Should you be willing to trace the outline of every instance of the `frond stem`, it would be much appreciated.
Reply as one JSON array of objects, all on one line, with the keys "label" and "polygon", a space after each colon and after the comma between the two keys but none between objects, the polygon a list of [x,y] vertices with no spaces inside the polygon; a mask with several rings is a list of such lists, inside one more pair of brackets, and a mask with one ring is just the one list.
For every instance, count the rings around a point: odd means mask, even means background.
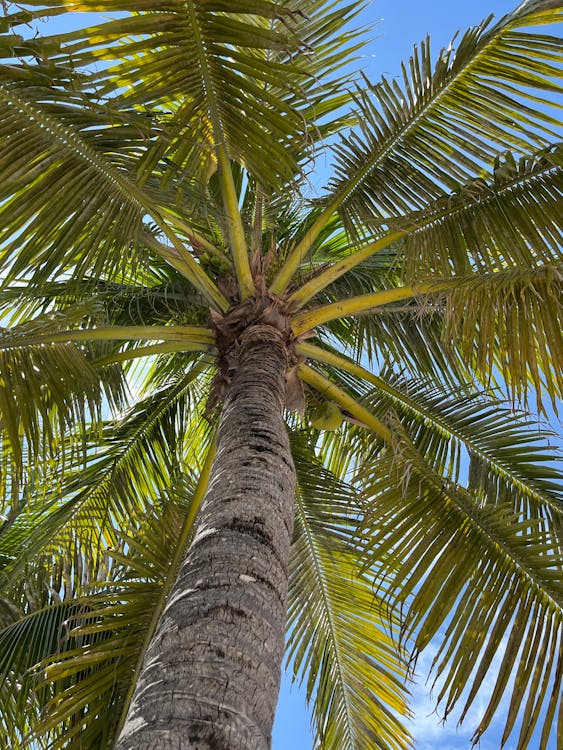
[{"label": "frond stem", "polygon": [[549,505],[556,513],[561,514],[561,505],[554,499],[526,485],[504,462],[496,460],[487,454],[477,442],[462,434],[438,416],[419,404],[413,399],[395,388],[383,379],[375,375],[365,368],[342,355],[331,352],[314,345],[303,342],[296,345],[297,353],[314,360],[346,371],[358,378],[364,380],[389,396],[394,401],[407,409],[413,414],[428,421],[441,431],[462,442],[474,453],[495,469],[498,475],[511,482],[523,493]]},{"label": "frond stem", "polygon": [[84,341],[105,340],[156,340],[189,344],[199,344],[206,348],[214,343],[213,333],[208,328],[193,326],[116,326],[109,327],[40,333],[15,337],[11,341],[9,335],[0,338],[0,350],[28,347],[38,345]]},{"label": "frond stem", "polygon": [[183,342],[169,342],[128,349],[110,356],[104,357],[97,360],[93,363],[96,367],[102,367],[110,364],[127,361],[143,357],[155,356],[160,354],[184,352],[206,352],[211,346],[206,346],[202,343],[182,341]]},{"label": "frond stem", "polygon": [[[25,115],[41,129],[48,134],[61,146],[80,158],[88,168],[92,168],[114,187],[118,188],[121,197],[129,203],[134,203],[155,221],[162,232],[171,243],[185,263],[180,272],[194,284],[214,306],[223,311],[228,310],[229,302],[186,249],[183,244],[167,224],[160,211],[142,191],[109,163],[105,159],[102,155],[89,145],[73,130],[19,95],[13,90],[8,90],[0,83],[0,97],[8,106]],[[163,258],[169,262],[169,257]],[[196,234],[192,233],[196,239]]]},{"label": "frond stem", "polygon": [[298,335],[312,329],[321,324],[340,318],[361,314],[398,301],[432,293],[442,291],[452,286],[452,280],[422,284],[416,287],[412,285],[366,294],[339,301],[307,310],[293,317],[291,322],[294,334]]},{"label": "frond stem", "polygon": [[328,223],[340,204],[344,198],[344,196],[333,201],[318,217],[302,239],[291,252],[285,261],[271,285],[271,290],[274,294],[281,295],[284,293],[299,266],[310,252],[313,245],[321,232]]},{"label": "frond stem", "polygon": [[228,231],[235,271],[240,293],[242,299],[248,298],[254,294],[254,282],[250,267],[249,255],[229,157],[212,75],[207,59],[205,43],[202,35],[196,10],[193,0],[188,0],[187,7],[198,54],[203,86],[206,94],[212,128],[214,133],[223,201],[227,216]]},{"label": "frond stem", "polygon": [[353,252],[348,256],[332,265],[323,272],[302,286],[290,296],[288,300],[292,310],[297,310],[317,294],[349,270],[375,254],[385,249],[394,242],[405,236],[405,232],[396,231],[374,242],[370,243],[360,250]]}]

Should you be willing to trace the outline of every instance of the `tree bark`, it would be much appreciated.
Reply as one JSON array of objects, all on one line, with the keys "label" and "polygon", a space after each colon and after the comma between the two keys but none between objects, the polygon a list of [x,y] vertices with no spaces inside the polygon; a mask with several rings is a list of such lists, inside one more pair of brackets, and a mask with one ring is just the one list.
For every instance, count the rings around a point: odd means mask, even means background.
[{"label": "tree bark", "polygon": [[294,510],[295,474],[282,414],[288,356],[282,334],[272,326],[254,325],[241,334],[237,367],[222,409],[218,431],[218,448],[202,510],[200,524],[147,653],[126,720],[115,750],[266,750],[271,747],[271,732],[279,689],[286,617],[287,571]]}]

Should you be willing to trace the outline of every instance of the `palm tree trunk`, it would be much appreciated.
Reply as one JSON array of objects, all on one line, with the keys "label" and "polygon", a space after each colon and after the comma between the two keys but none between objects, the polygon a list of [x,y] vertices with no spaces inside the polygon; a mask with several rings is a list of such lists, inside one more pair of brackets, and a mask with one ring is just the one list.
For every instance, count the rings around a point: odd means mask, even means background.
[{"label": "palm tree trunk", "polygon": [[254,325],[241,335],[238,362],[221,414],[218,436],[218,448],[201,514],[201,522],[147,652],[129,712],[115,750],[266,750],[271,747],[271,731],[279,689],[286,614],[287,568],[292,529],[295,474],[282,414],[285,393],[286,349],[282,334],[272,326]]}]

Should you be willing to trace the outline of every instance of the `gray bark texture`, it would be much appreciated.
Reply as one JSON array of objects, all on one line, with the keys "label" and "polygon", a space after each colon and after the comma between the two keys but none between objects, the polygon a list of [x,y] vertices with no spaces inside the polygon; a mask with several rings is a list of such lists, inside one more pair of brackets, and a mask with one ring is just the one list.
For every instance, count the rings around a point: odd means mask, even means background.
[{"label": "gray bark texture", "polygon": [[239,340],[238,363],[223,406],[218,431],[218,449],[200,516],[200,524],[149,647],[127,717],[115,750],[266,750],[271,747],[271,732],[279,689],[286,617],[287,571],[294,510],[295,474],[282,414],[288,356],[282,334],[273,326],[255,325],[247,329]]}]

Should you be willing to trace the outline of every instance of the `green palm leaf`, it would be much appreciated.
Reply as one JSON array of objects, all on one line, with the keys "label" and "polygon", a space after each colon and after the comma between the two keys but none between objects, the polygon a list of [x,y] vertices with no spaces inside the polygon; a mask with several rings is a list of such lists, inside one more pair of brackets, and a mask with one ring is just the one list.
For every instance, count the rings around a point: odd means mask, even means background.
[{"label": "green palm leaf", "polygon": [[513,512],[530,517],[551,519],[556,527],[563,508],[560,496],[560,476],[554,465],[559,457],[558,451],[548,445],[556,440],[557,435],[548,429],[541,430],[537,424],[492,394],[475,392],[468,389],[461,396],[458,389],[450,390],[428,381],[410,379],[390,372],[379,377],[341,355],[304,343],[299,345],[299,352],[330,367],[331,381],[341,380],[373,413],[381,418],[390,410],[397,414],[403,426],[422,452],[430,458],[435,469],[455,483],[466,480],[471,491],[488,502],[511,503]]},{"label": "green palm leaf", "polygon": [[[147,243],[150,233],[144,226],[145,214],[150,216],[173,247],[167,249],[163,244],[160,252],[168,262],[177,267],[220,308],[227,306],[224,298],[166,223],[158,203],[147,193],[138,188],[130,176],[131,160],[127,153],[117,153],[114,147],[105,143],[105,135],[118,113],[102,109],[91,114],[84,107],[84,99],[79,95],[58,91],[53,102],[53,92],[40,77],[27,69],[19,77],[6,65],[0,68],[0,99],[4,104],[0,121],[1,149],[0,153],[5,177],[0,192],[0,215],[5,231],[0,267],[10,282],[32,267],[34,283],[40,284],[61,273],[71,273],[80,278],[86,271],[107,277],[125,273],[131,262],[131,250],[135,250],[133,261],[148,263]],[[67,201],[56,200],[60,188],[70,197]],[[46,195],[51,195],[50,211],[44,210]],[[146,126],[137,123],[138,131],[142,134]],[[76,111],[81,118],[72,117]]]},{"label": "green palm leaf", "polygon": [[[445,323],[443,334],[444,339],[456,347],[484,383],[489,382],[498,367],[510,395],[527,401],[528,383],[534,384],[538,406],[542,408],[542,393],[548,394],[554,404],[563,392],[563,350],[561,302],[561,281],[562,267],[559,263],[522,269],[517,267],[468,279],[457,288],[453,288],[447,295]],[[532,328],[523,324],[531,319],[535,321]]]},{"label": "green palm leaf", "polygon": [[107,546],[112,544],[119,529],[123,533],[152,507],[160,493],[171,487],[184,466],[193,456],[183,443],[191,429],[193,452],[200,448],[206,432],[198,413],[191,415],[188,410],[192,398],[197,398],[198,386],[193,383],[203,368],[197,366],[137,407],[116,427],[108,423],[100,440],[86,447],[86,459],[80,455],[72,469],[56,481],[51,492],[40,498],[27,513],[21,513],[0,538],[0,556],[4,561],[3,571],[4,585],[14,584],[24,573],[26,564],[38,556],[54,564],[71,550],[88,558],[88,568],[98,568]]},{"label": "green palm leaf", "polygon": [[90,591],[62,604],[54,604],[19,620],[0,633],[0,676],[5,681],[19,680],[20,686],[17,703],[12,714],[5,717],[4,739],[20,738],[30,729],[26,716],[30,703],[42,717],[33,728],[33,741],[49,740],[49,748],[67,747],[71,737],[81,747],[95,748],[110,742],[117,729],[129,689],[150,637],[151,625],[159,615],[191,535],[208,473],[208,466],[195,484],[187,477],[177,483],[170,497],[159,499],[163,506],[159,512],[153,510],[135,526],[135,537],[120,537],[118,546],[109,552],[108,580],[90,583]]},{"label": "green palm leaf", "polygon": [[62,330],[98,316],[96,307],[88,303],[78,303],[54,314],[45,314],[9,329],[0,329],[0,425],[4,455],[10,455],[16,474],[20,476],[23,457],[51,461],[58,460],[67,432],[70,456],[74,441],[69,438],[75,426],[92,423],[91,431],[100,420],[103,400],[119,409],[125,401],[125,386],[121,372],[113,367],[108,368],[102,379],[89,360],[92,350],[91,342],[87,340],[78,346],[70,342],[57,344],[53,342]]},{"label": "green palm leaf", "polygon": [[[409,746],[409,734],[398,718],[406,713],[406,664],[396,652],[397,625],[381,598],[373,594],[370,574],[359,570],[359,550],[354,538],[358,529],[350,521],[351,504],[354,500],[354,490],[325,469],[305,442],[294,437],[293,450],[299,485],[291,563],[288,628],[288,658],[293,664],[295,675],[307,680],[307,700],[314,698],[313,717],[319,747],[358,750],[372,748],[405,748]],[[353,513],[361,514],[361,508],[358,503]]]},{"label": "green palm leaf", "polygon": [[[390,595],[394,602],[409,602],[407,629],[420,651],[443,626],[446,634],[434,663],[440,683],[439,702],[444,698],[446,716],[462,696],[464,685],[470,685],[462,716],[473,701],[496,655],[501,665],[489,703],[475,734],[478,739],[488,726],[512,675],[515,681],[510,690],[510,705],[504,739],[511,733],[518,713],[523,719],[517,748],[527,748],[531,733],[545,711],[540,749],[546,749],[557,707],[561,676],[561,653],[558,647],[563,617],[563,587],[560,549],[539,519],[515,513],[510,504],[501,502],[485,504],[454,481],[445,480],[428,462],[396,421],[394,425],[395,451],[362,468],[371,507],[365,516],[370,538],[367,560],[376,552],[379,560],[390,554],[397,571]],[[538,630],[543,632],[541,649],[532,650],[538,638]]]},{"label": "green palm leaf", "polygon": [[560,53],[559,41],[532,28],[538,25],[560,21],[560,8],[550,0],[526,2],[491,28],[487,21],[465,33],[456,46],[441,51],[436,64],[432,70],[429,41],[423,42],[409,62],[410,73],[403,65],[403,86],[385,79],[358,93],[358,109],[363,128],[344,139],[337,151],[337,173],[332,201],[338,204],[347,221],[356,223],[375,218],[382,219],[418,209],[460,187],[473,177],[483,165],[492,165],[499,150],[513,149],[520,153],[547,146],[556,138],[558,121],[546,111],[559,87],[555,81]]},{"label": "green palm leaf", "polygon": [[423,210],[396,221],[398,226],[404,226],[406,233],[404,253],[408,277],[412,280],[430,273],[441,275],[463,275],[475,270],[500,270],[508,266],[527,267],[561,260],[561,196],[563,189],[563,173],[561,169],[561,146],[557,147],[532,156],[523,156],[517,164],[510,151],[495,159],[494,175],[483,174],[468,182],[454,194],[430,204]]}]

